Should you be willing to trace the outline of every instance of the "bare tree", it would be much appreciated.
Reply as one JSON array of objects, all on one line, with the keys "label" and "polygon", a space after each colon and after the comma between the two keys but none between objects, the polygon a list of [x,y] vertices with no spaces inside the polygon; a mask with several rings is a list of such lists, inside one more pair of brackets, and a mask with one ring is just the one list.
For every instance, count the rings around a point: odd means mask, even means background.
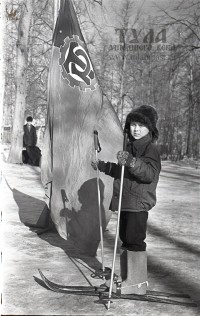
[{"label": "bare tree", "polygon": [[194,119],[194,107],[195,103],[194,96],[194,54],[192,51],[189,60],[189,78],[188,97],[188,121],[186,135],[186,155],[189,157],[193,156],[192,155],[192,140],[191,138],[193,133],[194,123],[193,125]]},{"label": "bare tree", "polygon": [[28,52],[28,45],[29,31],[31,23],[32,14],[33,6],[33,0],[28,0],[21,5],[21,11],[19,23],[18,28],[17,53],[17,59],[16,82],[16,101],[14,115],[12,134],[11,145],[10,154],[9,152],[8,162],[15,163],[22,163],[22,153],[21,155],[23,144],[23,132],[24,116],[26,100],[27,92],[27,74]]},{"label": "bare tree", "polygon": [[0,1],[0,45],[0,143],[2,139],[2,133],[3,113],[4,95],[5,89],[5,57],[4,59],[5,51],[5,37],[6,31],[5,33],[6,19],[6,2],[7,1],[4,0]]}]

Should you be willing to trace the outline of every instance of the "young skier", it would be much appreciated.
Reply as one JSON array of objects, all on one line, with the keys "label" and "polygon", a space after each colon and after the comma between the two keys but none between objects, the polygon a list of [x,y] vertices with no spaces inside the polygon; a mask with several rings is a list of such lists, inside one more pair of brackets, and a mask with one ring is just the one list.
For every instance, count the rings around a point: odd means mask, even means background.
[{"label": "young skier", "polygon": [[[118,164],[104,161],[92,162],[93,169],[97,168],[102,172],[114,178],[113,187],[113,194],[110,206],[110,210],[115,211],[118,209],[118,205],[121,175],[121,165],[125,165],[124,176],[122,198],[119,235],[122,242],[120,258],[121,280],[121,294],[145,294],[147,285],[147,262],[146,245],[145,241],[146,235],[148,212],[156,203],[156,189],[161,168],[160,156],[155,144],[152,143],[158,138],[158,132],[156,125],[158,118],[157,111],[151,106],[147,105],[143,105],[129,112],[126,119],[124,130],[128,135],[128,141],[126,150],[117,153]],[[108,280],[105,285],[110,286],[110,280]]]}]

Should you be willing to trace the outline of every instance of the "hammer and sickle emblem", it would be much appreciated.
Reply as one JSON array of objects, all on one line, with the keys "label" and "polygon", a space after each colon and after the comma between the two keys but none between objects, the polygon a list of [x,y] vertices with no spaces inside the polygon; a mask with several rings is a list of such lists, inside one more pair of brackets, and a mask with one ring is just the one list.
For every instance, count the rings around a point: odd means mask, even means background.
[{"label": "hammer and sickle emblem", "polygon": [[89,58],[85,50],[76,42],[70,42],[69,48],[68,49],[66,53],[67,54],[64,64],[63,62],[63,66],[68,74],[78,81],[84,81],[88,86],[91,84],[91,80],[94,79],[94,72]]}]

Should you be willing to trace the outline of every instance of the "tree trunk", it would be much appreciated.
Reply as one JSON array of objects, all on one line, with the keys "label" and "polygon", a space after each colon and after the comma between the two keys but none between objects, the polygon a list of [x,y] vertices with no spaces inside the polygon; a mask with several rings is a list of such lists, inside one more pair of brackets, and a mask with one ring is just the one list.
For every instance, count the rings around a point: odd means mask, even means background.
[{"label": "tree trunk", "polygon": [[17,49],[17,54],[16,87],[16,101],[14,115],[12,133],[11,143],[11,147],[8,159],[8,162],[15,163],[22,163],[23,134],[24,114],[25,110],[25,106],[27,91],[27,74],[28,52],[28,42],[30,25],[31,21],[32,13],[33,0],[27,0],[23,5],[21,14],[19,22],[18,32]]},{"label": "tree trunk", "polygon": [[194,90],[193,73],[194,55],[195,54],[191,53],[190,58],[190,78],[189,97],[188,122],[187,132],[186,149],[186,153],[187,157],[191,157],[193,153],[192,152],[192,132],[194,116],[194,96],[193,98]]},{"label": "tree trunk", "polygon": [[3,131],[2,126],[3,128],[3,109],[4,102],[5,82],[5,61],[4,57],[5,49],[5,43],[6,23],[6,4],[5,0],[1,0],[3,1],[0,1],[0,44],[0,142],[2,141],[2,137]]},{"label": "tree trunk", "polygon": [[54,24],[54,29],[55,27],[58,15],[58,13],[60,6],[60,0],[54,0],[54,10],[53,14]]}]

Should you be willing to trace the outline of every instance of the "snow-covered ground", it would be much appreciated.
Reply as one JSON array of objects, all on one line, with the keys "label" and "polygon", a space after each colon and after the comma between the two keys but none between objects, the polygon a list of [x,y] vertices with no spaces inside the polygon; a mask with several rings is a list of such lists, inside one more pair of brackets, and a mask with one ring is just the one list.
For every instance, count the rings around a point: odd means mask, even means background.
[{"label": "snow-covered ground", "polygon": [[[99,247],[96,257],[92,258],[78,252],[70,242],[64,240],[53,230],[40,235],[37,234],[38,230],[25,225],[25,223],[36,223],[41,214],[45,204],[44,191],[40,181],[40,168],[26,165],[17,165],[1,162],[1,205],[3,242],[1,243],[2,251],[3,281],[1,314],[6,315],[131,315],[152,316],[171,315],[176,316],[180,314],[185,316],[200,315],[200,276],[199,272],[200,262],[200,185],[199,168],[192,167],[187,164],[183,165],[166,161],[162,165],[162,170],[157,192],[158,199],[156,207],[150,211],[148,223],[147,245],[148,257],[148,273],[149,289],[170,292],[178,292],[190,294],[193,300],[199,304],[197,308],[146,302],[123,300],[114,300],[109,311],[106,310],[104,305],[98,303],[98,297],[92,297],[60,294],[49,291],[39,281],[40,276],[37,269],[40,268],[49,278],[55,282],[67,285],[100,285],[102,280],[91,278],[91,271],[101,266],[101,252]],[[117,214],[114,212],[104,235],[105,265],[110,267],[112,263],[113,248]],[[119,273],[119,259],[117,253],[116,272]],[[5,158],[8,151],[3,147],[4,153]]]}]

